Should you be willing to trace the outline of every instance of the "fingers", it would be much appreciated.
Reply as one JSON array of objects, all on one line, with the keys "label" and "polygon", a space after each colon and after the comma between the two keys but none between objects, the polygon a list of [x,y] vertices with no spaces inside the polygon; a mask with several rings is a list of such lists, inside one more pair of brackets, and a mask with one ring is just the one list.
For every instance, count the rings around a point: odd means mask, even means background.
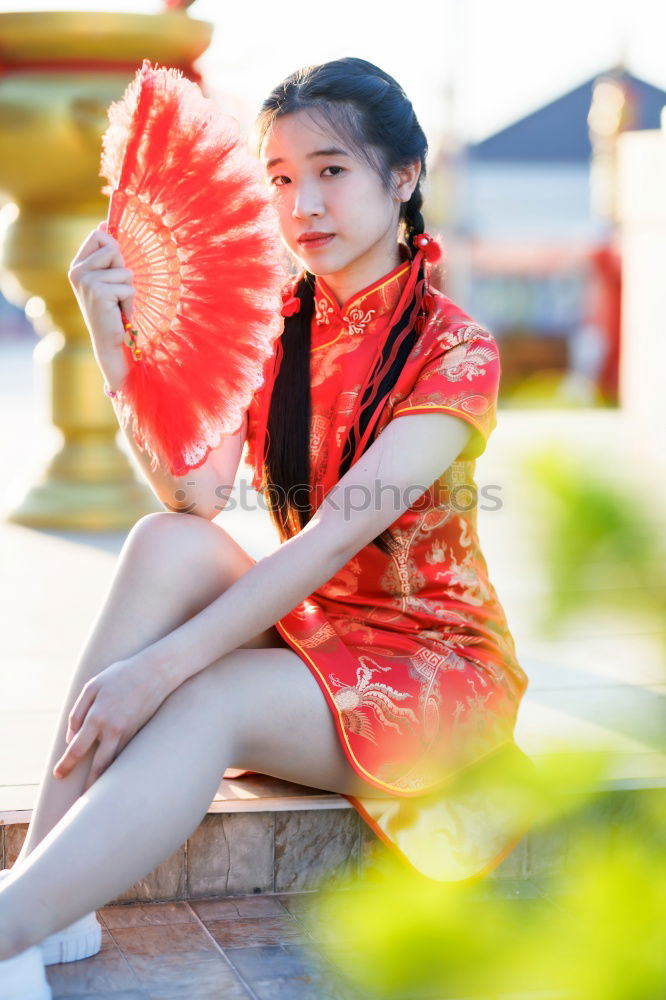
[{"label": "fingers", "polygon": [[93,759],[91,766],[83,791],[86,792],[109,766],[113,762],[117,755],[119,745],[117,741],[107,741],[101,743]]},{"label": "fingers", "polygon": [[65,777],[78,763],[83,758],[90,748],[97,737],[95,726],[85,724],[72,740],[65,752],[56,764],[53,771],[54,777],[61,778]]},{"label": "fingers", "polygon": [[101,260],[111,260],[114,266],[124,267],[124,264],[118,242],[106,230],[106,223],[104,223],[104,229],[98,228],[92,231],[84,241],[70,265],[70,271],[85,261],[91,266],[100,267],[108,266],[106,263],[97,263]]},{"label": "fingers", "polygon": [[111,267],[103,269],[96,277],[96,280],[108,282],[126,283],[129,285],[131,284],[133,275],[131,270],[123,267]]},{"label": "fingers", "polygon": [[110,242],[113,238],[104,234],[100,234],[98,239],[84,250],[86,243],[71,262],[69,273],[82,272],[113,267],[124,268],[125,264],[116,241]]},{"label": "fingers", "polygon": [[117,304],[120,305],[128,319],[131,317],[135,292],[134,288],[130,285],[118,284],[109,284],[107,287],[109,291],[114,293],[118,301]]},{"label": "fingers", "polygon": [[68,718],[69,728],[71,732],[75,732],[79,730],[96,696],[96,689],[89,680],[82,689],[74,705],[70,711]]},{"label": "fingers", "polygon": [[74,259],[73,263],[78,263],[88,258],[94,253],[105,247],[112,247],[112,239],[109,234],[98,230],[93,230],[84,241],[80,247]]}]

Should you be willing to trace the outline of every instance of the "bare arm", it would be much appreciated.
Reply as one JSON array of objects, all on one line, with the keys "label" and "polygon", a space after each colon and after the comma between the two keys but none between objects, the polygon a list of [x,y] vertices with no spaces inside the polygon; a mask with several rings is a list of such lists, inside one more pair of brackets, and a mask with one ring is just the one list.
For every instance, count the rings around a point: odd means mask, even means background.
[{"label": "bare arm", "polygon": [[[106,223],[101,223],[84,241],[70,266],[68,277],[90,335],[94,356],[103,375],[112,390],[121,390],[128,371],[122,344],[125,338],[120,307],[130,316],[135,292],[131,283],[132,272],[125,267],[118,242],[106,232]],[[163,468],[152,468],[150,458],[136,443],[130,427],[126,428],[121,419],[118,403],[113,401],[114,411],[134,459],[158,499],[169,509],[212,519],[225,507],[234,482],[245,439],[247,420],[235,434],[226,435],[201,467],[181,477],[174,477]]]},{"label": "bare arm", "polygon": [[170,476],[163,468],[152,469],[149,455],[139,447],[129,427],[123,427],[116,401],[112,399],[114,410],[125,439],[140,471],[148,482],[153,492],[162,504],[169,510],[203,517],[210,520],[218,515],[225,507],[235,480],[247,433],[247,413],[241,428],[234,434],[225,435],[216,449],[212,450],[203,465],[181,477]]},{"label": "bare arm", "polygon": [[[472,427],[459,417],[439,412],[404,416],[392,421],[326,497],[307,526],[253,566],[207,608],[145,650],[144,654],[163,674],[169,692],[184,681],[272,625],[333,576],[360,549],[389,526],[426,491],[461,452],[472,434]],[[397,502],[358,504],[358,496],[374,497],[378,483],[391,486]]]}]

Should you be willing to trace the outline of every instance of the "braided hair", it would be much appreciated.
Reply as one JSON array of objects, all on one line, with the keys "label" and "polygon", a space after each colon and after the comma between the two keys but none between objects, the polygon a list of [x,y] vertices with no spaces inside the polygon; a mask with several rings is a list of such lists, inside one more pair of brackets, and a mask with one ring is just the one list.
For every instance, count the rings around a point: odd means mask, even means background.
[{"label": "braided hair", "polygon": [[[420,177],[409,200],[400,204],[399,227],[412,259],[415,253],[414,238],[425,231],[422,209],[421,181],[426,175],[427,140],[408,98],[395,79],[370,62],[353,56],[299,69],[278,85],[263,103],[255,122],[256,156],[274,122],[285,115],[305,109],[320,120],[378,174],[386,192],[393,191],[394,171],[420,160]],[[310,467],[310,335],[314,304],[315,275],[305,270],[293,292],[300,300],[300,310],[286,318],[281,336],[283,355],[271,396],[267,426],[268,446],[263,474],[270,513],[283,539],[295,534],[309,522],[314,512],[309,495]],[[409,331],[374,397],[383,398],[395,384],[418,334]],[[405,329],[405,316],[413,312],[410,306],[388,333],[382,355],[387,358],[396,339]],[[343,449],[339,473],[341,479],[356,457],[354,443],[348,439]],[[373,417],[372,400],[367,392],[361,404],[361,433]],[[389,554],[391,534],[387,529],[372,541],[381,551]],[[298,489],[305,485],[305,498],[299,502]],[[373,442],[371,434],[362,451]],[[422,263],[418,281],[424,279]]]}]

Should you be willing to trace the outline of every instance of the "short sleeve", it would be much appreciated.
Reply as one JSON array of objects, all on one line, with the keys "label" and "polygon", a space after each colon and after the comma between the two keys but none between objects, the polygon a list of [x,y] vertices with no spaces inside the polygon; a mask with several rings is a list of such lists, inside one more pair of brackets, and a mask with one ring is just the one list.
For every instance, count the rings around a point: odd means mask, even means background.
[{"label": "short sleeve", "polygon": [[488,437],[496,425],[496,413],[501,367],[498,345],[492,334],[477,324],[468,322],[438,334],[433,347],[425,357],[412,389],[393,409],[393,418],[413,413],[436,411],[450,413],[468,422],[474,429],[474,433],[458,457],[463,460],[473,460],[480,456],[485,449]]}]

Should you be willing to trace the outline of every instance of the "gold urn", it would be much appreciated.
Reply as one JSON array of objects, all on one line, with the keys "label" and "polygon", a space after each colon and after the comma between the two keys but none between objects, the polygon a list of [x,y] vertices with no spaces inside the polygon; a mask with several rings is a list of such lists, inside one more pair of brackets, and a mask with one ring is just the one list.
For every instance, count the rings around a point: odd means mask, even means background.
[{"label": "gold urn", "polygon": [[118,425],[110,400],[103,393],[103,379],[93,355],[89,334],[67,277],[68,266],[85,238],[108,214],[108,197],[100,193],[107,180],[100,176],[101,137],[108,124],[107,107],[120,98],[146,57],[154,64],[181,69],[186,77],[202,83],[192,64],[207,48],[214,28],[209,23],[190,18],[181,8],[155,15],[90,12],[0,13],[0,272],[11,274],[12,282],[4,282],[5,295],[21,307],[34,295],[44,301],[45,311],[36,327],[41,339],[34,352],[35,363],[44,368],[39,383],[49,395],[46,408],[54,427],[61,431],[61,442],[36,481],[27,485],[23,497],[7,516],[12,521],[30,526],[93,531],[125,530],[147,512],[162,508],[117,443]]}]

